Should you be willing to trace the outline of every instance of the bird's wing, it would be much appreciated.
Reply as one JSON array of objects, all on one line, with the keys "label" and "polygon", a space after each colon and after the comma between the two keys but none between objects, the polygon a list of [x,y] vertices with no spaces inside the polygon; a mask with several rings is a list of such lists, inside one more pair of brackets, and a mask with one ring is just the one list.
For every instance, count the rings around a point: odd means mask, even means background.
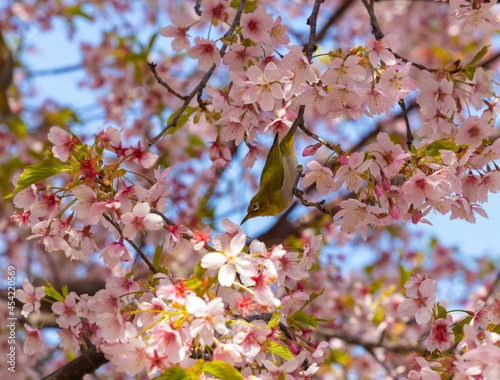
[{"label": "bird's wing", "polygon": [[276,193],[282,187],[284,180],[284,172],[282,155],[279,144],[279,135],[277,132],[272,146],[268,154],[263,171],[262,172],[260,182],[261,186],[271,186],[279,184],[279,186],[276,190]]}]

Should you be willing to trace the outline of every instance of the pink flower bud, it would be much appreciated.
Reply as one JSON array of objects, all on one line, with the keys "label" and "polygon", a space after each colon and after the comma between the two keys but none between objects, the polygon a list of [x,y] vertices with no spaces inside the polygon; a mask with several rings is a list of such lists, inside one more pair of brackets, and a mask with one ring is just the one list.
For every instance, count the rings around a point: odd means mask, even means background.
[{"label": "pink flower bud", "polygon": [[319,143],[312,145],[308,146],[303,150],[302,155],[304,157],[312,155],[320,148],[322,144],[320,143]]},{"label": "pink flower bud", "polygon": [[377,184],[375,187],[375,190],[374,190],[377,197],[381,197],[383,194],[382,188]]},{"label": "pink flower bud", "polygon": [[416,224],[419,222],[422,216],[422,215],[421,211],[417,211],[412,214],[412,218],[411,218],[413,223]]},{"label": "pink flower bud", "polygon": [[389,211],[390,214],[394,220],[399,220],[401,217],[401,212],[399,208],[396,205],[392,204]]},{"label": "pink flower bud", "polygon": [[384,178],[382,183],[383,185],[384,190],[389,191],[391,187],[391,185],[390,181],[386,178]]},{"label": "pink flower bud", "polygon": [[340,164],[342,165],[346,165],[348,163],[347,158],[343,155],[341,155],[339,159]]}]

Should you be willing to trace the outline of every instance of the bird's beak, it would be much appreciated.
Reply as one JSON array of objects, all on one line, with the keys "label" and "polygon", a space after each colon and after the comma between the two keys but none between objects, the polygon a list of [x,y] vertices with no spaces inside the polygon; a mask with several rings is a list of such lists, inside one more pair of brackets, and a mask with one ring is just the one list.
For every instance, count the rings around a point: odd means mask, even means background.
[{"label": "bird's beak", "polygon": [[247,214],[244,218],[240,224],[241,225],[247,221],[249,219],[253,217],[249,214]]}]

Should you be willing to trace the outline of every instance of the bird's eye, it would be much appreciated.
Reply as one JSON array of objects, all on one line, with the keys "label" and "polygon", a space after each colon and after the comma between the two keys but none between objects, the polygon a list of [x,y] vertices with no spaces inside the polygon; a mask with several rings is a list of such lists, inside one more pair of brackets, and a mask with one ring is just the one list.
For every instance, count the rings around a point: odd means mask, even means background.
[{"label": "bird's eye", "polygon": [[252,204],[252,209],[253,211],[257,211],[259,208],[259,204],[258,202],[254,202],[253,206]]}]

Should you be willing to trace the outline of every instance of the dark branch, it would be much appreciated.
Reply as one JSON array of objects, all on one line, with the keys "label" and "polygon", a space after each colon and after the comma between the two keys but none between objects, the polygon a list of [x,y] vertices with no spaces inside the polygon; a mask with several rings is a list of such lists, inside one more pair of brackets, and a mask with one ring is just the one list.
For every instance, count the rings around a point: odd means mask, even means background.
[{"label": "dark branch", "polygon": [[330,211],[323,206],[326,202],[326,200],[323,200],[319,202],[312,202],[308,201],[303,197],[304,193],[305,192],[297,188],[299,179],[303,176],[302,171],[303,173],[303,166],[298,164],[297,169],[297,173],[294,184],[293,191],[294,195],[299,199],[304,206],[309,207],[315,207],[322,212],[329,215],[331,214]]},{"label": "dark branch", "polygon": [[408,114],[404,100],[405,99],[401,99],[399,102],[400,108],[401,106],[403,116],[405,121],[406,129],[406,135],[407,141],[406,141],[409,151],[411,151],[412,144],[414,139],[412,133],[408,117]]},{"label": "dark branch", "polygon": [[[124,238],[135,250],[143,260],[149,268],[150,269],[152,273],[156,274],[158,272],[157,271],[149,260],[148,258],[142,251],[132,240],[125,238]],[[123,237],[123,232],[119,225],[112,219],[108,216],[104,214],[103,213],[103,217],[118,230],[119,234]]]},{"label": "dark branch", "polygon": [[103,353],[97,351],[97,350],[94,346],[80,356],[63,366],[44,378],[43,380],[73,380],[82,379],[84,375],[93,373],[100,367],[108,362]]},{"label": "dark branch", "polygon": [[330,27],[334,25],[344,14],[349,8],[350,6],[355,4],[355,2],[351,0],[344,0],[344,1],[336,11],[337,12],[333,13],[329,20],[323,26],[317,34],[316,38],[316,42],[323,40]]},{"label": "dark branch", "polygon": [[318,332],[323,336],[328,339],[335,338],[340,339],[349,344],[354,344],[363,347],[369,351],[379,347],[391,352],[398,353],[405,353],[416,352],[422,354],[427,350],[423,345],[411,345],[377,342],[376,343],[370,342],[366,342],[357,336],[349,334],[343,331],[335,329],[328,328],[318,327]]},{"label": "dark branch", "polygon": [[[377,40],[383,39],[384,35],[378,22],[375,14],[372,2],[367,0],[362,0],[363,3],[370,17],[370,23],[372,27],[372,33]],[[425,66],[411,61],[399,55],[390,49],[389,49],[395,56],[396,58],[400,59],[405,62],[411,62],[413,66],[414,66],[421,70],[425,70],[431,72],[438,71],[435,69],[430,69]]]},{"label": "dark branch", "polygon": [[317,19],[319,14],[320,6],[325,0],[315,0],[312,12],[310,16],[307,21],[307,23],[310,27],[309,40],[307,44],[304,48],[304,52],[308,59],[310,60],[313,54],[317,50],[316,39],[316,31]]},{"label": "dark branch", "polygon": [[81,64],[76,64],[78,65],[74,65],[53,69],[38,70],[32,71],[28,71],[27,73],[27,77],[44,76],[63,74],[78,70],[83,69],[83,65]]},{"label": "dark branch", "polygon": [[159,75],[156,70],[156,64],[152,63],[148,63],[149,68],[159,84],[166,88],[168,91],[177,97],[182,100],[186,100],[188,98],[187,97],[178,93],[169,86],[168,83],[164,82],[162,78]]}]

